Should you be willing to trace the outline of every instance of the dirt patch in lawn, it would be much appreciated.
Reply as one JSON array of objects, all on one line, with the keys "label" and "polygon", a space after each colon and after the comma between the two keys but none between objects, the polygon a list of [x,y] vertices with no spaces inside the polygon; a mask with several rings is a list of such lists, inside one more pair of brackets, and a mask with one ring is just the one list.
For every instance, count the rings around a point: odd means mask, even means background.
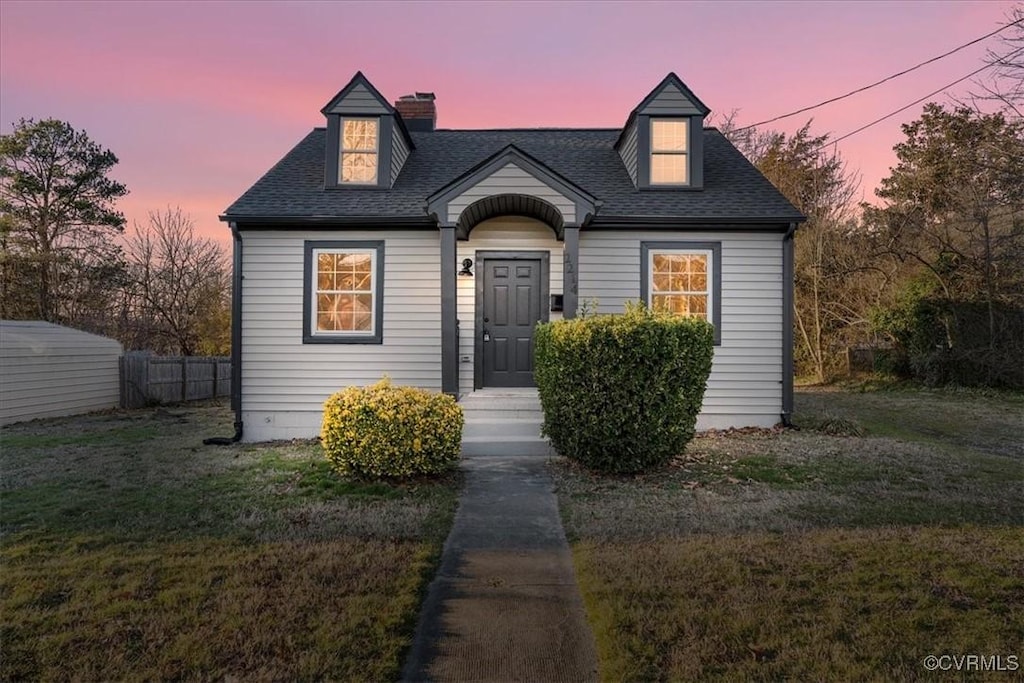
[{"label": "dirt patch in lawn", "polygon": [[231,432],[232,415],[224,406],[209,404],[196,407],[123,411],[13,425],[0,430],[0,463],[2,473],[0,609],[3,613],[1,679],[296,679],[373,680],[397,677],[426,583],[430,580],[455,509],[461,479],[457,476],[395,484],[344,480],[329,468],[317,443],[311,441],[223,447],[202,446],[202,438]]},{"label": "dirt patch in lawn", "polygon": [[889,438],[853,438],[789,431],[779,434],[740,434],[696,438],[683,456],[662,470],[634,477],[609,477],[593,474],[560,460],[553,465],[568,535],[574,538],[603,539],[640,539],[697,533],[804,530],[822,527],[903,524],[999,524],[1024,517],[1021,486],[1024,481],[1024,469],[1016,458],[985,453],[959,454]]}]

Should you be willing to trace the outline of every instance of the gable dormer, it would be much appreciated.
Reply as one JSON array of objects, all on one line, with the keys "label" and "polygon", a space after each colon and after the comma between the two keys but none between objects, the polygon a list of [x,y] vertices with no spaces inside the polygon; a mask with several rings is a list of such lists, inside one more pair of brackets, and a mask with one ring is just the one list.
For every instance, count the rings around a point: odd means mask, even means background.
[{"label": "gable dormer", "polygon": [[703,188],[703,122],[710,110],[674,73],[670,73],[631,113],[615,146],[635,186],[642,190],[698,190]]},{"label": "gable dormer", "polygon": [[350,82],[321,110],[327,120],[325,167],[325,188],[386,189],[392,187],[414,145],[400,115],[361,72],[357,72]]}]

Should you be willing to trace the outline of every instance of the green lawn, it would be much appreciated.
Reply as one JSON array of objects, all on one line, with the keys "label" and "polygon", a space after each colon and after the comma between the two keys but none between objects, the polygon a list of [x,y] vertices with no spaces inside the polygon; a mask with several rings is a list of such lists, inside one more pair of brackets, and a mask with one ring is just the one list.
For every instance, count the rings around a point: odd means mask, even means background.
[{"label": "green lawn", "polygon": [[224,407],[210,406],[130,411],[13,425],[0,430],[0,528],[1,679],[152,680],[156,679],[377,680],[396,677],[413,631],[421,596],[433,573],[455,509],[459,477],[397,485],[344,481],[328,469],[318,445],[306,442],[214,447],[200,444],[205,436],[231,434],[232,415]]},{"label": "green lawn", "polygon": [[[699,436],[670,468],[637,477],[599,477],[558,461],[553,467],[567,532],[572,543],[578,578],[596,635],[604,680],[935,680],[922,662],[929,653],[1015,656],[1024,669],[1024,473],[1024,396],[907,390],[870,392],[802,391],[797,394],[797,431],[756,430]],[[974,671],[971,680],[1009,680],[1014,674]]]}]

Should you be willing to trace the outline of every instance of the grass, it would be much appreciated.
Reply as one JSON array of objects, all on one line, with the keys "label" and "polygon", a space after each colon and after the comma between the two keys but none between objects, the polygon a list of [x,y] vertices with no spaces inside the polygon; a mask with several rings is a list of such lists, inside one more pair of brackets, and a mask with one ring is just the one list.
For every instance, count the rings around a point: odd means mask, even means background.
[{"label": "grass", "polygon": [[221,406],[207,405],[189,409],[126,411],[9,426],[0,431],[2,564],[0,576],[1,641],[0,679],[146,680],[151,679],[297,679],[376,680],[396,677],[413,630],[422,593],[432,575],[456,505],[458,477],[393,484],[342,480],[327,465],[317,444],[310,442],[205,447],[202,437],[231,432],[231,415]]},{"label": "grass", "polygon": [[602,679],[618,681],[683,680],[916,680],[930,677],[920,662],[930,653],[1018,654],[1024,618],[1021,613],[1021,565],[1024,561],[1019,529],[886,528],[871,530],[819,530],[802,534],[693,535],[666,543],[605,544],[582,542],[573,550],[583,592],[598,639]]},{"label": "grass", "polygon": [[797,392],[798,430],[748,430],[700,435],[674,463],[660,471],[633,477],[599,477],[561,461],[553,465],[565,527],[572,543],[578,578],[598,644],[603,680],[918,680],[932,677],[920,662],[928,654],[1020,655],[1020,633],[1024,631],[1024,443],[1024,400],[1020,395],[898,389],[862,392],[819,390]]}]

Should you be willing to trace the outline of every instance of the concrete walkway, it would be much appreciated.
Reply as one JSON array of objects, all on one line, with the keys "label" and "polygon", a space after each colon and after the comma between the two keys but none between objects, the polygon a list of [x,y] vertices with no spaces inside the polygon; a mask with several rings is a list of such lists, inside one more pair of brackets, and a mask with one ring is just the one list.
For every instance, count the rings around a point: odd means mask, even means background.
[{"label": "concrete walkway", "polygon": [[403,675],[405,681],[597,681],[597,666],[594,639],[587,623],[551,481],[542,456],[509,457],[469,457],[462,460],[467,479],[453,527],[445,545],[439,571],[429,588]]}]

